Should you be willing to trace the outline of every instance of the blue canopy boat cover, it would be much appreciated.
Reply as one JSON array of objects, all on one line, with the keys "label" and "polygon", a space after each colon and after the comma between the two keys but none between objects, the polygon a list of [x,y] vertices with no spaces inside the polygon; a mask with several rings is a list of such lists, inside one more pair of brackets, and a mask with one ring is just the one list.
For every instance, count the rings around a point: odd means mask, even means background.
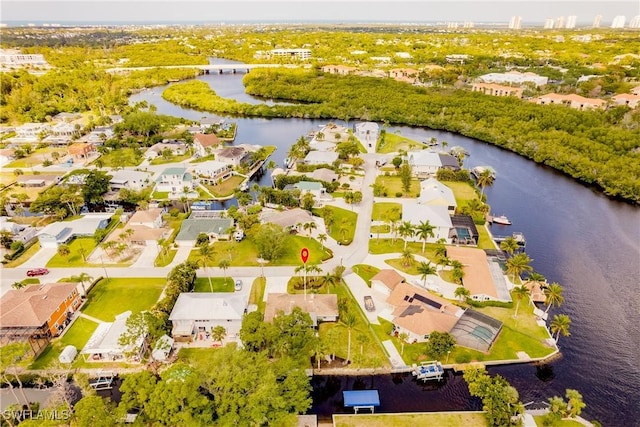
[{"label": "blue canopy boat cover", "polygon": [[380,406],[380,401],[379,397],[378,390],[360,390],[356,391],[343,391],[344,407],[376,407]]}]

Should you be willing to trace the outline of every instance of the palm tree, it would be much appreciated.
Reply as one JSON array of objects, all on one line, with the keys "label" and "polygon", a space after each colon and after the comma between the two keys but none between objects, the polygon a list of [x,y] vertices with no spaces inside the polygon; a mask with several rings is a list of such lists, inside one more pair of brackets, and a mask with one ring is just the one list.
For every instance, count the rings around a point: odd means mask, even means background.
[{"label": "palm tree", "polygon": [[546,299],[545,303],[547,304],[547,308],[545,311],[546,314],[552,306],[560,306],[564,302],[564,298],[562,294],[563,290],[562,286],[555,281],[544,288],[544,292]]},{"label": "palm tree", "polygon": [[210,291],[213,292],[212,281],[211,283],[211,278],[207,271],[207,261],[214,255],[214,250],[212,246],[208,244],[204,244],[200,246],[200,256],[202,264],[205,270],[205,273],[208,277],[210,287]]},{"label": "palm tree", "polygon": [[327,239],[327,235],[323,233],[322,233],[317,236],[317,240],[320,242],[324,252],[325,249],[324,244],[325,243]]},{"label": "palm tree", "polygon": [[482,198],[485,187],[490,186],[494,183],[495,179],[495,177],[491,170],[487,169],[484,169],[477,177],[477,183],[481,188],[481,198]]},{"label": "palm tree", "polygon": [[428,275],[432,275],[436,274],[437,270],[434,266],[432,266],[430,262],[420,262],[420,263],[417,268],[418,273],[421,274],[421,279],[423,279],[423,287],[427,288],[426,287],[426,280]]},{"label": "palm tree", "polygon": [[510,255],[513,255],[515,251],[519,249],[519,246],[517,242],[513,237],[509,236],[500,243],[500,249]]},{"label": "palm tree", "polygon": [[26,285],[26,284],[20,281],[16,281],[10,286],[14,289],[21,289],[25,287]]},{"label": "palm tree", "polygon": [[523,298],[529,296],[529,289],[525,286],[518,286],[513,288],[513,295],[514,297],[517,301],[516,307],[514,315],[514,318],[517,318],[519,306],[522,299]]},{"label": "palm tree", "polygon": [[71,281],[76,282],[80,282],[83,292],[83,296],[86,296],[86,291],[84,283],[89,282],[94,279],[88,274],[83,272],[76,276],[71,276]]},{"label": "palm tree", "polygon": [[223,270],[224,278],[226,284],[227,275],[226,277],[226,272],[230,265],[230,261],[226,259],[222,259],[218,264],[218,267]]},{"label": "palm tree", "polygon": [[571,320],[568,315],[561,314],[554,316],[554,317],[550,325],[551,332],[556,334],[555,339],[557,345],[557,343],[560,335],[566,336],[570,336],[569,327],[570,329]]},{"label": "palm tree", "polygon": [[465,301],[471,294],[469,290],[463,286],[460,286],[456,288],[453,295],[459,298],[461,302]]},{"label": "palm tree", "polygon": [[274,169],[278,166],[276,164],[273,160],[269,160],[266,165],[266,168],[269,169]]},{"label": "palm tree", "polygon": [[414,257],[410,250],[404,250],[401,257],[402,263],[402,265],[408,267],[412,265],[414,261]]},{"label": "palm tree", "polygon": [[312,229],[313,230],[318,228],[315,222],[313,221],[311,221],[303,224],[303,228],[307,233],[310,237]]},{"label": "palm tree", "polygon": [[409,337],[408,333],[404,332],[401,332],[398,337],[401,343],[401,355],[403,355],[404,350],[404,346],[406,342],[406,341]]},{"label": "palm tree", "polygon": [[417,237],[423,241],[422,248],[422,253],[424,253],[426,243],[429,237],[435,237],[434,231],[435,227],[428,221],[421,221],[415,229]]},{"label": "palm tree", "polygon": [[450,263],[453,268],[452,272],[453,278],[455,283],[462,285],[462,280],[464,277],[465,273],[463,268],[464,266],[460,261],[456,260],[452,260]]},{"label": "palm tree", "polygon": [[508,259],[506,263],[507,273],[512,275],[514,283],[516,277],[526,271],[532,271],[533,269],[530,264],[533,260],[525,253],[519,253]]},{"label": "palm tree", "polygon": [[226,330],[223,326],[219,325],[215,327],[214,327],[211,333],[212,338],[214,341],[218,341],[221,344],[226,335]]},{"label": "palm tree", "polygon": [[352,313],[347,311],[340,316],[340,320],[343,325],[347,328],[348,332],[348,346],[347,359],[345,360],[345,364],[349,364],[351,353],[351,331],[355,326],[357,322],[356,316]]},{"label": "palm tree", "polygon": [[330,273],[326,273],[325,275],[320,278],[321,284],[326,287],[327,294],[329,291],[330,286],[335,286],[338,282],[338,280],[336,276]]},{"label": "palm tree", "polygon": [[406,249],[408,241],[407,239],[414,236],[415,234],[415,230],[413,225],[408,221],[403,221],[398,228],[398,232],[400,236],[404,239],[404,249],[406,252]]},{"label": "palm tree", "polygon": [[320,369],[321,359],[326,355],[327,351],[327,347],[324,341],[324,340],[318,338],[314,342],[313,348],[312,351],[312,356],[314,356],[317,362],[318,369]]}]

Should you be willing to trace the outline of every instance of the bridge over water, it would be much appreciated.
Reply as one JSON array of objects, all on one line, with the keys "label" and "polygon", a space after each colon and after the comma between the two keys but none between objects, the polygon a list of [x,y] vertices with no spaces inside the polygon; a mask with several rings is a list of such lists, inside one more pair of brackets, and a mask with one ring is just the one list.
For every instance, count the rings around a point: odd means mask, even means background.
[{"label": "bridge over water", "polygon": [[[215,73],[222,74],[225,72],[230,72],[234,74],[238,72],[243,72],[247,73],[256,68],[298,68],[300,65],[290,64],[206,64],[204,65],[184,65],[162,66],[138,67],[118,67],[106,69],[106,72],[114,74],[122,73],[130,71],[147,70],[159,68],[172,69],[181,69],[188,68],[202,71],[206,74]],[[305,65],[306,69],[311,66]]]}]

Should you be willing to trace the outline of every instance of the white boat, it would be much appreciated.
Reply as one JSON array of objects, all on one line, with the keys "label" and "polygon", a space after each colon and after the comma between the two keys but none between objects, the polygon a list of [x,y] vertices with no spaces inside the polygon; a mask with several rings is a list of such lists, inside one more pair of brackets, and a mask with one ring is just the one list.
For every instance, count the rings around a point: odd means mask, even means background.
[{"label": "white boat", "polygon": [[429,361],[427,362],[421,362],[420,366],[413,365],[412,375],[419,379],[425,381],[433,379],[440,380],[443,378],[444,370],[440,362],[436,361]]},{"label": "white boat", "polygon": [[492,218],[492,222],[497,224],[506,225],[510,225],[512,224],[510,220],[504,215],[500,215],[502,216],[493,216]]}]

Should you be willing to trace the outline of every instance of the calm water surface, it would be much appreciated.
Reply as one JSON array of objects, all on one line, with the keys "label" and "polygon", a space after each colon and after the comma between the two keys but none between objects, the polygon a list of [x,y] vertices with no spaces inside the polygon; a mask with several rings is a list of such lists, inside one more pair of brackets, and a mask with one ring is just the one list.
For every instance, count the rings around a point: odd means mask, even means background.
[{"label": "calm water surface", "polygon": [[[507,215],[513,222],[512,226],[492,225],[491,232],[498,235],[521,230],[527,238],[527,252],[532,259],[534,269],[564,287],[565,304],[549,313],[567,313],[572,320],[570,337],[561,337],[559,343],[563,356],[542,369],[532,365],[516,365],[489,369],[492,373],[504,376],[518,389],[522,402],[542,402],[554,395],[564,395],[565,389],[573,387],[582,393],[587,406],[583,413],[586,419],[596,419],[606,426],[640,426],[640,224],[640,209],[605,197],[546,167],[537,165],[510,152],[472,139],[448,133],[419,128],[397,127],[389,129],[420,141],[433,136],[454,146],[464,146],[470,154],[464,166],[490,165],[498,172],[494,185],[485,190],[493,213]],[[324,417],[334,412],[345,412],[341,405],[341,390],[373,387],[381,391],[382,412],[479,409],[479,402],[470,396],[462,377],[450,375],[444,386],[420,385],[407,376],[314,378],[314,404],[312,411]],[[238,123],[237,143],[252,143],[279,147],[272,157],[280,166],[291,143],[327,121],[295,119],[231,119]],[[246,95],[241,84],[242,74],[200,76],[220,95],[251,103],[265,102]],[[178,107],[160,98],[163,87],[132,95],[131,102],[145,100],[157,106],[158,112],[196,120],[208,114]],[[270,185],[270,177],[266,174],[259,179],[260,184]]]}]

